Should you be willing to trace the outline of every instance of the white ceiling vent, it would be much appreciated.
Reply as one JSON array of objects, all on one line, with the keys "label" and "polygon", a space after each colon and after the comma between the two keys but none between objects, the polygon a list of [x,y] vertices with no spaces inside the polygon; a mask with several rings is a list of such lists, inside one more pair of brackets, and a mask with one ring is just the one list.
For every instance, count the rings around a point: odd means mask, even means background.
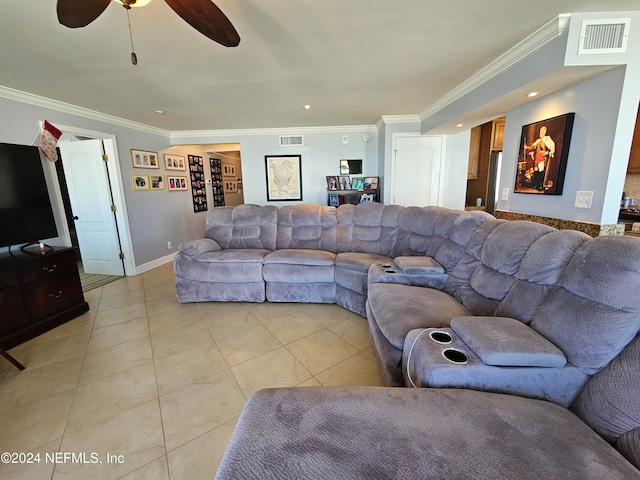
[{"label": "white ceiling vent", "polygon": [[578,50],[578,54],[624,53],[626,49],[630,23],[630,19],[611,19],[607,20],[586,20],[582,22],[580,41]]},{"label": "white ceiling vent", "polygon": [[302,135],[298,135],[294,136],[281,136],[279,137],[280,141],[280,146],[284,147],[289,146],[303,146],[304,144]]}]

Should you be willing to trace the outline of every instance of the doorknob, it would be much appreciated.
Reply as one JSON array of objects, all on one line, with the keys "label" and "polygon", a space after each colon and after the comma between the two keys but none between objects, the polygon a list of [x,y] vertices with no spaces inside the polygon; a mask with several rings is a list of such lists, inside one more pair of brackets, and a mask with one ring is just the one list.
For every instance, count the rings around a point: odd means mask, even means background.
[{"label": "doorknob", "polygon": [[73,220],[77,220],[80,218],[77,216],[73,216],[73,218],[72,216]]}]

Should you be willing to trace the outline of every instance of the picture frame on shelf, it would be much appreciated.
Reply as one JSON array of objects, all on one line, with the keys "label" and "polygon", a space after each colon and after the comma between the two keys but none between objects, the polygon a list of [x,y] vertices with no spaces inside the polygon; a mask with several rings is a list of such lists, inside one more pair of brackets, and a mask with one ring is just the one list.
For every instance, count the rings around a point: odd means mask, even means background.
[{"label": "picture frame on shelf", "polygon": [[158,156],[157,152],[148,151],[135,149],[130,149],[131,160],[133,169],[134,168],[159,169]]},{"label": "picture frame on shelf", "polygon": [[171,176],[167,175],[166,179],[169,191],[187,191],[187,176]]},{"label": "picture frame on shelf", "polygon": [[301,155],[265,155],[265,163],[267,192],[267,201],[301,201],[303,197],[302,194],[302,184]]},{"label": "picture frame on shelf", "polygon": [[347,175],[341,175],[337,178],[339,178],[339,189],[342,190],[347,190],[351,189],[351,181],[349,176]]},{"label": "picture frame on shelf", "polygon": [[165,168],[169,170],[186,171],[186,164],[185,157],[181,155],[168,154],[164,154],[164,160]]},{"label": "picture frame on shelf", "polygon": [[157,175],[151,174],[149,175],[150,181],[150,190],[164,190],[164,176],[162,175]]},{"label": "picture frame on shelf", "polygon": [[514,193],[557,195],[562,195],[572,131],[575,113],[568,113],[559,116],[539,121],[523,126],[518,153]]},{"label": "picture frame on shelf", "polygon": [[150,182],[148,174],[131,174],[132,182],[132,187],[134,191],[149,190],[150,188]]},{"label": "picture frame on shelf", "polygon": [[351,188],[354,190],[363,190],[364,188],[364,178],[362,177],[354,177],[351,182]]},{"label": "picture frame on shelf", "polygon": [[339,189],[339,185],[340,185],[338,176],[326,176],[327,185],[327,189],[333,191],[335,191]]},{"label": "picture frame on shelf", "polygon": [[236,166],[233,164],[227,163],[223,163],[222,166],[222,172],[223,176],[228,176],[235,177],[236,175]]},{"label": "picture frame on shelf", "polygon": [[374,194],[368,194],[364,193],[361,195],[360,202],[361,203],[370,202],[374,202],[375,198]]},{"label": "picture frame on shelf", "polygon": [[365,177],[364,182],[364,189],[367,190],[377,190],[378,188],[378,177]]},{"label": "picture frame on shelf", "polygon": [[339,194],[335,193],[330,193],[329,196],[329,205],[332,206],[338,207],[340,204]]}]

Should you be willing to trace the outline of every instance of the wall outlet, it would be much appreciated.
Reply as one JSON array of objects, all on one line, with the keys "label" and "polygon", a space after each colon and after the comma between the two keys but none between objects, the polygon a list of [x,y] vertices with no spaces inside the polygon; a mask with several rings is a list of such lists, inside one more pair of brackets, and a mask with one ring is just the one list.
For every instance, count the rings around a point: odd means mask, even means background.
[{"label": "wall outlet", "polygon": [[590,209],[592,205],[593,195],[594,191],[577,191],[576,194],[574,206],[575,208],[579,208]]},{"label": "wall outlet", "polygon": [[168,241],[167,246],[167,247],[169,250],[173,248],[173,243],[172,241]]},{"label": "wall outlet", "polygon": [[501,200],[506,201],[508,200],[509,194],[509,188],[503,188],[502,191]]}]

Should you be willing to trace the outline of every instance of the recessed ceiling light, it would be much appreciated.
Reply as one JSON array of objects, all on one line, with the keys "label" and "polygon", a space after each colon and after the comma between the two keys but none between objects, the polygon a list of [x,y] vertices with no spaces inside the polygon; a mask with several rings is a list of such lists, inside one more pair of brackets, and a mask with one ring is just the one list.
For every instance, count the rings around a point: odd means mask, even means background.
[{"label": "recessed ceiling light", "polygon": [[463,126],[463,124],[461,123],[460,123],[455,126],[459,128]]},{"label": "recessed ceiling light", "polygon": [[530,97],[534,97],[538,95],[540,93],[538,92],[533,91],[535,92],[531,92],[526,96]]},{"label": "recessed ceiling light", "polygon": [[308,110],[312,108],[311,107],[310,105],[304,105],[304,109]]},{"label": "recessed ceiling light", "polygon": [[161,110],[155,110],[155,113],[161,115],[163,115],[165,112]]}]

